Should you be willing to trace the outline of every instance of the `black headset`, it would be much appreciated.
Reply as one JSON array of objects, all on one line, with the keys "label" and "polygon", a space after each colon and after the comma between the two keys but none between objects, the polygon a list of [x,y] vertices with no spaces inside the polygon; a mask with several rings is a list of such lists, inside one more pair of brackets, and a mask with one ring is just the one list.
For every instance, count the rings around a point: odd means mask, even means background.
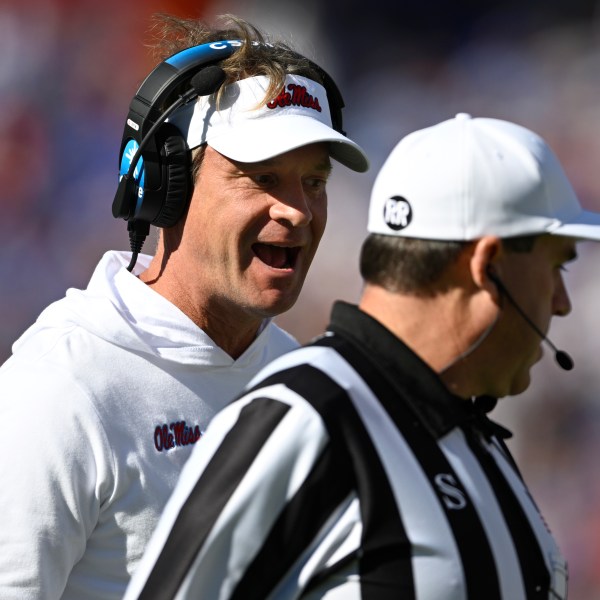
[{"label": "black headset", "polygon": [[[174,110],[200,96],[213,94],[224,81],[225,75],[218,63],[228,57],[244,43],[239,40],[224,40],[195,46],[177,53],[160,63],[143,81],[130,105],[120,148],[120,181],[112,206],[113,217],[127,220],[134,254],[130,270],[149,230],[150,224],[160,227],[171,227],[182,217],[190,197],[192,188],[190,151],[180,131],[173,125],[165,121]],[[344,103],[340,92],[332,78],[316,64],[307,59],[309,65],[322,77],[330,108],[333,128],[342,133],[342,110]]]}]

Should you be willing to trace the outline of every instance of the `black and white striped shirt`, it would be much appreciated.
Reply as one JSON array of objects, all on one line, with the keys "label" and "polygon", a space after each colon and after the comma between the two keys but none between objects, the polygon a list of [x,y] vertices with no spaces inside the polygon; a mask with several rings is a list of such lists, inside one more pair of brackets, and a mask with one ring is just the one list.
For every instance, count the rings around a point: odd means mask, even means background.
[{"label": "black and white striped shirt", "polygon": [[443,600],[566,599],[566,564],[502,441],[502,430],[471,404],[450,394],[435,373],[385,328],[352,305],[336,303],[328,333],[315,342],[278,359],[258,376],[262,381],[216,416],[187,464],[125,599],[212,599]]}]

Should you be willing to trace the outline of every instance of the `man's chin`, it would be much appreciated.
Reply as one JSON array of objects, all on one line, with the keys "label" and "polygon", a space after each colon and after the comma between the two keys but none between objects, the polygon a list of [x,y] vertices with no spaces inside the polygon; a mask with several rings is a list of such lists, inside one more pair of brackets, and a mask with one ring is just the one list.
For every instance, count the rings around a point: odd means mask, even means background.
[{"label": "man's chin", "polygon": [[253,311],[262,318],[274,318],[290,310],[295,304],[299,295],[297,292],[291,293],[280,290],[270,290],[268,293],[264,294],[260,301],[252,307]]},{"label": "man's chin", "polygon": [[531,383],[531,376],[528,370],[527,373],[523,373],[518,376],[514,381],[510,391],[508,395],[515,396],[520,394],[526,391],[529,387]]}]

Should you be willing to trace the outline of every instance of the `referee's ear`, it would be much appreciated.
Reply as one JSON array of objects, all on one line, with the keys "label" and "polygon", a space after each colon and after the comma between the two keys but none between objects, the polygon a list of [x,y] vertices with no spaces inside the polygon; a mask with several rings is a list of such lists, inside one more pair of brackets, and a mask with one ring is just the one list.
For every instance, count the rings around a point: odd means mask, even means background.
[{"label": "referee's ear", "polygon": [[490,270],[498,273],[499,267],[499,259],[502,253],[502,245],[501,238],[494,236],[484,236],[474,242],[473,250],[469,264],[471,277],[476,287],[484,290],[488,292],[496,302],[500,303],[500,296],[498,288],[489,275]]}]

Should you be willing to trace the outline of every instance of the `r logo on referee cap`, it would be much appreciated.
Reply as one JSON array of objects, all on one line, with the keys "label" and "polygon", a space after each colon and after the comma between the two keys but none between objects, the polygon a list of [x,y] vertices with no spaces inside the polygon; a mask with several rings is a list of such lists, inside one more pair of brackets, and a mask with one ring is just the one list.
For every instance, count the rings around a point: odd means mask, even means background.
[{"label": "r logo on referee cap", "polygon": [[412,219],[412,210],[408,201],[404,198],[400,196],[392,196],[386,200],[383,209],[383,218],[387,226],[396,231],[403,229],[409,225]]}]

